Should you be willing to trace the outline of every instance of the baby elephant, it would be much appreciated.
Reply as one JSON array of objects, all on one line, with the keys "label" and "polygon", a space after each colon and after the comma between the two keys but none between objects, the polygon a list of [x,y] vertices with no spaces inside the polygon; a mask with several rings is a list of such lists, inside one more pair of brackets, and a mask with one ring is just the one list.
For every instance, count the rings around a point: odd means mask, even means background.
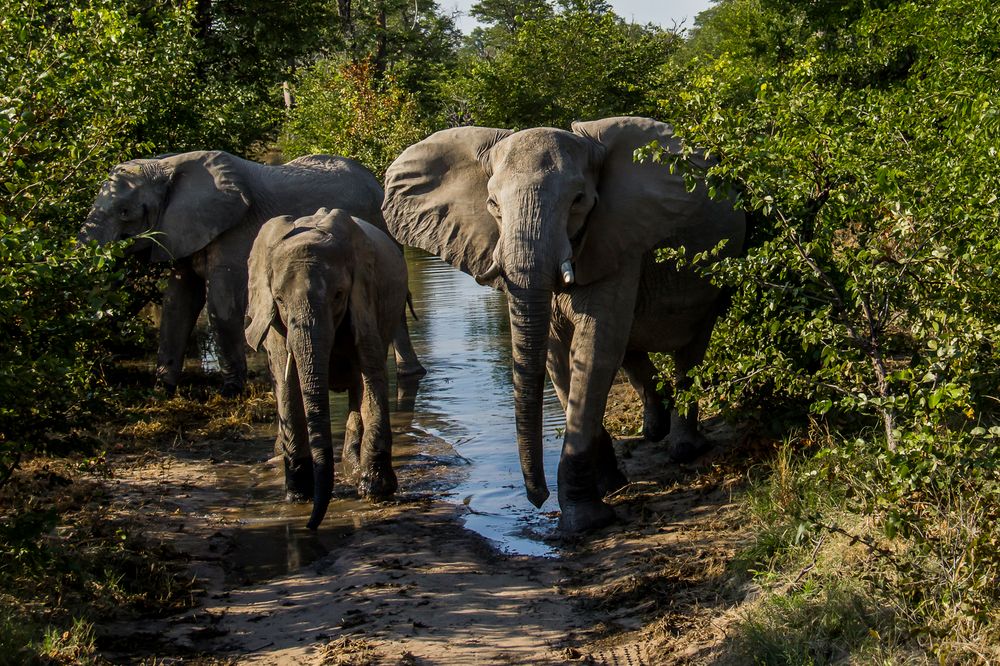
[{"label": "baby elephant", "polygon": [[372,499],[387,498],[398,488],[392,466],[386,364],[387,349],[402,319],[407,296],[407,269],[400,249],[384,232],[342,210],[321,208],[316,214],[294,220],[288,215],[266,221],[255,241],[249,259],[249,322],[245,331],[247,343],[256,351],[262,342],[268,354],[278,411],[276,450],[284,456],[286,493],[289,500],[313,499],[313,509],[307,527],[316,530],[326,513],[333,485],[333,454],[328,391],[349,391],[349,405],[343,454],[344,468],[355,477],[360,495]]}]

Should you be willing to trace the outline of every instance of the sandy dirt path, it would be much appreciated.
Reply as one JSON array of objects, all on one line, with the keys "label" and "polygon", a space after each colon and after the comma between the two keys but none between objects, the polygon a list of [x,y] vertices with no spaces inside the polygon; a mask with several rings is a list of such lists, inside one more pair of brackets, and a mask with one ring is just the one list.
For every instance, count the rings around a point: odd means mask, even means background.
[{"label": "sandy dirt path", "polygon": [[729,584],[726,566],[745,537],[734,498],[743,475],[732,463],[735,437],[721,425],[709,435],[718,445],[695,466],[677,467],[666,458],[664,445],[631,439],[615,443],[622,465],[633,483],[613,497],[619,523],[576,542],[556,542],[558,557],[507,556],[461,524],[465,506],[443,502],[433,492],[411,493],[399,501],[360,513],[351,524],[324,524],[317,536],[295,526],[247,522],[241,515],[249,478],[256,491],[277,492],[281,474],[272,464],[261,464],[259,449],[242,442],[204,442],[181,451],[147,454],[121,467],[113,483],[116,508],[145,525],[146,532],[186,554],[203,590],[195,609],[183,615],[105,629],[131,635],[129,654],[107,655],[112,661],[154,656],[162,662],[276,664],[659,664],[716,662],[725,649],[728,621],[744,592]]}]

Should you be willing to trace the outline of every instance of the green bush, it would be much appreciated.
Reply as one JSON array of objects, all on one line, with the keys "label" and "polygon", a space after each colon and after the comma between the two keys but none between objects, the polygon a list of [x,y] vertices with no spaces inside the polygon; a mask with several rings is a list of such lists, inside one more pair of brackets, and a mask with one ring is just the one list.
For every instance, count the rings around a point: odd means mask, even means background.
[{"label": "green bush", "polygon": [[629,24],[599,3],[563,2],[562,11],[526,19],[519,17],[516,31],[484,54],[469,54],[451,93],[476,124],[519,129],[537,126],[569,127],[570,122],[619,115],[651,115],[655,106],[650,94],[659,69],[679,42],[675,34],[647,26]]},{"label": "green bush", "polygon": [[[672,165],[720,190],[734,183],[754,225],[747,255],[705,269],[733,291],[732,305],[688,397],[703,397],[729,411],[775,414],[774,404],[783,404],[803,422],[807,413],[837,434],[819,449],[822,472],[803,481],[813,493],[830,483],[848,498],[841,509],[848,515],[865,517],[855,533],[878,552],[906,551],[890,584],[904,598],[912,631],[941,632],[928,639],[940,657],[945,636],[969,630],[956,617],[995,628],[996,590],[1000,464],[995,440],[1000,433],[1000,283],[995,272],[1000,260],[1000,171],[996,170],[1000,116],[995,100],[1000,96],[1000,6],[973,0],[801,3],[784,0],[732,0],[720,4],[699,28],[712,45],[694,44],[663,92],[663,110],[690,146],[706,146],[723,160],[707,174],[692,173],[680,159]],[[759,42],[781,47],[760,50],[725,32],[758,16]],[[777,26],[796,26],[791,35],[767,32]],[[836,524],[817,517],[819,531]]]},{"label": "green bush", "polygon": [[132,334],[132,325],[117,315],[128,306],[129,296],[119,285],[121,270],[112,270],[122,252],[120,247],[77,248],[73,240],[99,184],[112,165],[133,154],[155,148],[145,139],[163,118],[158,114],[175,103],[174,87],[189,79],[192,47],[188,9],[135,1],[83,0],[56,3],[37,0],[0,0],[0,79],[9,83],[0,92],[0,384],[0,480],[4,482],[21,454],[76,426],[96,404],[100,383],[98,368],[110,343]]},{"label": "green bush", "polygon": [[346,62],[335,58],[321,60],[302,74],[294,90],[297,105],[290,112],[279,138],[279,145],[285,157],[290,158],[312,153],[327,153],[354,158],[363,163],[380,178],[388,166],[407,146],[424,138],[429,131],[420,115],[415,99],[397,84],[390,72],[377,80],[370,61]]}]

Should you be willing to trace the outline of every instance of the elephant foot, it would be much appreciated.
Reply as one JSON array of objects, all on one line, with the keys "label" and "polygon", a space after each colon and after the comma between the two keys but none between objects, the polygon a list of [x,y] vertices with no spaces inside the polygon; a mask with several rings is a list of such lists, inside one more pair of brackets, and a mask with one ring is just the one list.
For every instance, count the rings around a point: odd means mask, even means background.
[{"label": "elephant foot", "polygon": [[426,375],[426,369],[418,362],[414,362],[410,363],[405,363],[397,365],[397,378],[401,377],[412,378],[419,378]]},{"label": "elephant foot", "polygon": [[312,502],[314,495],[314,476],[311,459],[297,460],[291,460],[285,457],[285,481],[286,501],[291,503],[306,502]]},{"label": "elephant foot", "polygon": [[644,439],[651,442],[657,442],[663,440],[670,432],[670,414],[659,404],[644,407],[642,435]]},{"label": "elephant foot", "polygon": [[576,534],[604,527],[616,521],[616,515],[612,507],[599,500],[587,500],[579,502],[566,503],[562,506],[558,527],[563,534]]},{"label": "elephant foot", "polygon": [[674,441],[671,444],[669,455],[673,462],[680,463],[688,463],[694,460],[706,452],[711,448],[711,443],[705,438],[699,434]]},{"label": "elephant foot", "polygon": [[392,496],[398,488],[398,483],[396,475],[391,467],[386,470],[371,470],[363,472],[359,477],[357,487],[360,496],[371,501],[380,501],[385,500]]},{"label": "elephant foot", "polygon": [[230,382],[225,382],[220,391],[221,398],[232,399],[242,396],[244,392],[244,385]]}]

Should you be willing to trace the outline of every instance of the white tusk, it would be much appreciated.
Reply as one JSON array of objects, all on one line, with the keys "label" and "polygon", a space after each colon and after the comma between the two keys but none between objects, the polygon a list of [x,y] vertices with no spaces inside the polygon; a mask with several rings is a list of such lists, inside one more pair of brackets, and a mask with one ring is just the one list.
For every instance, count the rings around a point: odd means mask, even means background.
[{"label": "white tusk", "polygon": [[474,277],[478,284],[485,285],[490,283],[500,275],[500,265],[495,259],[486,272],[479,276]]},{"label": "white tusk", "polygon": [[287,383],[289,380],[291,372],[292,359],[292,355],[290,351],[287,352],[286,362],[284,372],[284,381]]},{"label": "white tusk", "polygon": [[562,263],[560,267],[562,274],[563,281],[566,285],[570,285],[574,283],[575,277],[571,261],[567,259]]}]

